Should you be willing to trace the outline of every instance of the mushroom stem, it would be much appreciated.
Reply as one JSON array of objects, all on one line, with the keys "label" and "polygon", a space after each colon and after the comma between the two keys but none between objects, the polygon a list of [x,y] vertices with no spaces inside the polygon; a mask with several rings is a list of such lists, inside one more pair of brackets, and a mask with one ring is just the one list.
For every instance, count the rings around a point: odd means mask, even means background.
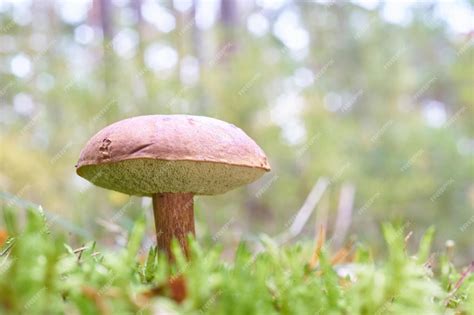
[{"label": "mushroom stem", "polygon": [[172,259],[171,242],[173,238],[177,239],[184,253],[188,256],[188,243],[187,238],[189,234],[195,235],[193,201],[194,193],[158,193],[152,195],[154,215],[156,231],[157,245],[158,249],[165,252],[171,260]]}]

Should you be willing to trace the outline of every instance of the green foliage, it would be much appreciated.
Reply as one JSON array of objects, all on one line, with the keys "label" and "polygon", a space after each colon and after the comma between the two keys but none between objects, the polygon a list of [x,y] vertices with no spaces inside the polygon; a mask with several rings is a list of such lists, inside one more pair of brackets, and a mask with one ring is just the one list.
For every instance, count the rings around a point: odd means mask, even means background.
[{"label": "green foliage", "polygon": [[[160,312],[167,314],[446,314],[472,314],[474,297],[474,276],[468,273],[458,288],[454,287],[461,277],[452,266],[444,252],[441,256],[439,269],[432,276],[425,264],[434,230],[430,228],[423,238],[415,258],[407,255],[403,229],[386,224],[383,229],[389,253],[387,259],[373,263],[369,249],[359,244],[351,264],[332,265],[329,252],[322,251],[319,267],[309,268],[308,262],[312,252],[310,244],[299,244],[279,248],[269,237],[261,236],[262,251],[255,253],[244,242],[239,246],[232,263],[222,261],[220,248],[204,249],[191,239],[191,257],[188,261],[175,245],[175,262],[171,263],[152,247],[145,256],[139,249],[144,230],[144,220],[139,220],[133,228],[126,247],[118,251],[103,250],[93,241],[76,250],[64,244],[65,238],[50,231],[41,209],[29,207],[24,227],[20,228],[12,208],[4,208],[3,216],[9,239],[0,246],[0,314],[54,314],[71,313],[94,314],[148,314]],[[143,256],[143,261],[136,258]]]}]

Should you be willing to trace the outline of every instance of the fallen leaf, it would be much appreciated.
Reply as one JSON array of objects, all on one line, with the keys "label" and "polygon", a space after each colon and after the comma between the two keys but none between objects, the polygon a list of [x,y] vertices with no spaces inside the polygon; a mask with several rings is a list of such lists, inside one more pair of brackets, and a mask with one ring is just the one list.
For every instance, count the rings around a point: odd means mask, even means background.
[{"label": "fallen leaf", "polygon": [[99,311],[99,314],[106,315],[110,314],[109,310],[105,302],[102,298],[102,294],[94,288],[89,286],[82,286],[82,293],[89,299],[93,301],[96,306],[98,311]]},{"label": "fallen leaf", "polygon": [[6,230],[0,230],[0,247],[3,246],[8,238],[8,234]]},{"label": "fallen leaf", "polygon": [[173,277],[169,279],[168,284],[171,290],[170,295],[171,293],[171,298],[177,302],[180,303],[186,298],[187,294],[187,289],[185,280],[183,276],[176,276],[178,277]]},{"label": "fallen leaf", "polygon": [[351,280],[347,278],[339,278],[338,282],[341,287],[344,288],[349,288],[352,284]]},{"label": "fallen leaf", "polygon": [[149,290],[141,294],[146,300],[155,296],[162,296],[167,295],[175,301],[181,303],[187,296],[187,289],[186,282],[183,276],[179,275],[180,276],[174,276],[168,279],[167,285],[160,285]]}]

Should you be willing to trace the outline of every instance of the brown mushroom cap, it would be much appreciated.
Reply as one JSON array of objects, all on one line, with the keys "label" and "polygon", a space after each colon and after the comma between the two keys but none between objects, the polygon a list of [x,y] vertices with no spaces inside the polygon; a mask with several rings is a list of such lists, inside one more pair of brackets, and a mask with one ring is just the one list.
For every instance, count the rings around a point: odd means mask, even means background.
[{"label": "brown mushroom cap", "polygon": [[213,195],[222,193],[252,182],[262,176],[270,167],[265,154],[259,146],[239,128],[223,121],[207,117],[184,115],[151,115],[134,117],[117,122],[104,128],[91,138],[82,151],[77,166],[77,174],[87,179],[98,186],[132,195],[147,196],[157,193],[192,193],[200,195]]}]

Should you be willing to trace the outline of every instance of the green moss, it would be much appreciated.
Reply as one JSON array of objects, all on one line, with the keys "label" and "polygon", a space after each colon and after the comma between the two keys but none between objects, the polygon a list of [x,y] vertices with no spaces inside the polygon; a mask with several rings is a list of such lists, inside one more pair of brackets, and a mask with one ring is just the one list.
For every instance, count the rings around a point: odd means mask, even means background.
[{"label": "green moss", "polygon": [[[437,256],[438,269],[432,270],[406,252],[404,238],[399,236],[401,229],[384,224],[384,234],[390,254],[376,263],[370,259],[363,247],[357,247],[355,258],[350,264],[334,265],[329,261],[330,253],[324,249],[320,257],[320,264],[311,269],[308,265],[314,246],[308,242],[280,247],[268,237],[260,238],[263,250],[256,255],[244,242],[240,245],[232,262],[223,261],[220,248],[203,248],[191,239],[191,254],[189,262],[175,245],[175,263],[171,264],[152,247],[148,252],[140,248],[146,225],[144,220],[138,220],[130,233],[128,245],[114,251],[104,248],[92,241],[75,251],[65,243],[65,238],[51,230],[45,216],[35,208],[27,209],[26,227],[19,230],[16,217],[20,209],[3,208],[9,240],[0,246],[0,314],[214,314],[336,314],[390,314],[394,315],[417,314],[459,314],[466,315],[473,314],[474,289],[474,276],[467,273],[462,283],[455,287],[461,276],[450,263],[447,254],[441,251]],[[432,233],[429,229],[416,256],[425,259]],[[342,270],[352,275],[344,276]]]}]

